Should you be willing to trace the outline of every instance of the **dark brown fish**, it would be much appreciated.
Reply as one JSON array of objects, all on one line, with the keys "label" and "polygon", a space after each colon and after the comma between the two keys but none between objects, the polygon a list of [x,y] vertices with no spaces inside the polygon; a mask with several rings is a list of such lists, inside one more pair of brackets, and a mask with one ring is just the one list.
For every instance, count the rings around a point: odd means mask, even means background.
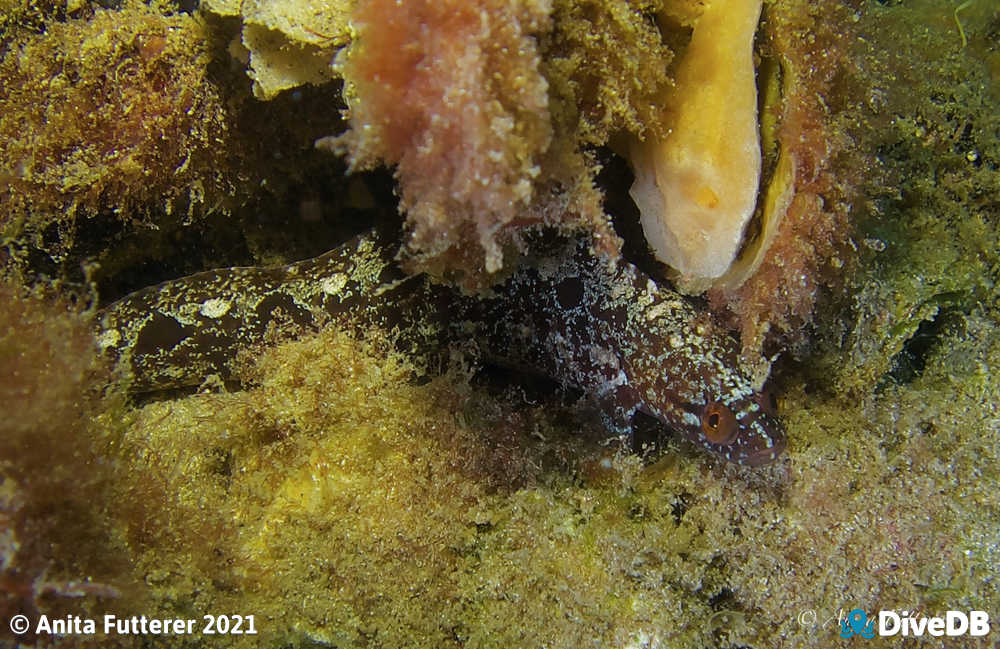
[{"label": "dark brown fish", "polygon": [[736,342],[686,298],[660,285],[626,261],[610,264],[592,255],[585,241],[554,237],[541,255],[485,294],[470,296],[420,275],[406,274],[397,263],[398,243],[371,233],[316,258],[281,267],[222,269],[200,273],[135,292],[103,310],[98,337],[102,350],[123,368],[135,393],[199,384],[212,374],[229,379],[237,352],[261,343],[269,326],[286,321],[314,328],[333,321],[363,334],[366,328],[377,327],[388,333],[402,351],[418,355],[459,342],[473,342],[484,355],[501,363],[533,370],[585,391],[602,404],[609,429],[625,435],[637,409],[651,415],[712,452],[739,464],[757,466],[774,460],[785,447],[784,432],[768,399],[739,368]]}]

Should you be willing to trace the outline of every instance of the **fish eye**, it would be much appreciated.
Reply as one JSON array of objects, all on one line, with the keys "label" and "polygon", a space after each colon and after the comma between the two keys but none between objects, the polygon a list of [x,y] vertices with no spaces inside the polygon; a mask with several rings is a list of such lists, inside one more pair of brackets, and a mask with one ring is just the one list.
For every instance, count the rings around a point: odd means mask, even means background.
[{"label": "fish eye", "polygon": [[737,436],[738,430],[736,418],[732,411],[726,406],[719,402],[711,402],[704,408],[701,418],[701,430],[705,437],[712,443],[723,445],[728,445],[734,442]]}]

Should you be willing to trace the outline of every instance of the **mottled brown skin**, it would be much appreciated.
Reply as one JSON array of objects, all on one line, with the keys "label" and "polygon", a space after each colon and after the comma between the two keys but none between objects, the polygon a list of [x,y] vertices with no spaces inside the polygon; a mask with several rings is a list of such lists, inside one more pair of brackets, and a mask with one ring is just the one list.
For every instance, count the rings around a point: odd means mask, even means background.
[{"label": "mottled brown skin", "polygon": [[134,393],[199,384],[212,374],[229,379],[238,350],[261,344],[269,327],[292,324],[315,328],[332,321],[362,333],[374,326],[387,333],[402,351],[421,356],[460,342],[473,342],[484,355],[498,362],[546,374],[566,385],[582,389],[602,404],[610,430],[626,435],[636,410],[648,413],[714,453],[739,464],[757,466],[774,460],[784,448],[784,432],[768,401],[739,369],[736,342],[681,295],[660,286],[625,261],[610,264],[592,255],[586,242],[554,236],[539,242],[537,259],[485,294],[471,297],[418,275],[406,275],[395,261],[398,243],[371,233],[314,259],[276,268],[233,268],[205,272],[138,291],[113,304],[102,313],[98,335],[101,348],[123,369]]}]

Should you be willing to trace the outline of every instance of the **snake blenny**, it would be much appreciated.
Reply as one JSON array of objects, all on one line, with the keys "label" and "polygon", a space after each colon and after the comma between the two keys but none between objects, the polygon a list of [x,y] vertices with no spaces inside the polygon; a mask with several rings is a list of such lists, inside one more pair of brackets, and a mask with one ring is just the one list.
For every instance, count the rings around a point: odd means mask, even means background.
[{"label": "snake blenny", "polygon": [[360,332],[375,326],[389,333],[405,353],[472,341],[483,355],[502,364],[532,370],[584,391],[598,401],[610,429],[619,434],[627,433],[636,410],[645,412],[717,455],[742,465],[757,466],[774,460],[785,446],[783,429],[769,401],[739,369],[736,341],[686,298],[662,286],[622,259],[612,264],[593,255],[586,240],[551,236],[544,253],[483,294],[469,295],[430,280],[425,274],[407,274],[397,261],[399,240],[372,232],[318,257],[281,267],[241,267],[204,272],[140,290],[106,307],[99,318],[98,340],[103,352],[123,369],[134,393],[199,384],[212,374],[230,378],[238,350],[261,344],[270,325],[291,322],[312,328],[331,321]]}]

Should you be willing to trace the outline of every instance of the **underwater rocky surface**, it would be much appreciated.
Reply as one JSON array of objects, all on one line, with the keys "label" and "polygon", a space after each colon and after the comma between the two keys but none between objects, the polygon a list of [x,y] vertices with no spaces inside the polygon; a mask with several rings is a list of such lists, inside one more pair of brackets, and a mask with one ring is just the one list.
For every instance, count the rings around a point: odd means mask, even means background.
[{"label": "underwater rocky surface", "polygon": [[[315,65],[357,35],[380,28],[428,48],[412,25],[450,20],[414,1],[402,16],[377,1],[346,5],[314,24],[311,3],[102,4],[5,1],[0,5],[0,230],[3,234],[0,347],[0,643],[11,643],[11,616],[192,618],[208,614],[253,615],[258,636],[19,635],[27,646],[87,646],[584,647],[827,647],[840,643],[838,619],[855,608],[916,611],[981,610],[1000,615],[1000,373],[1000,10],[991,2],[766,2],[757,45],[765,183],[795,188],[767,257],[740,288],[717,286],[704,301],[740,340],[749,362],[765,354],[789,447],[774,463],[754,469],[728,464],[640,418],[637,448],[610,442],[591,401],[535,377],[454,358],[446,373],[427,375],[377,331],[360,341],[338,329],[272,332],[243,358],[237,383],[208,380],[199,390],[135,396],[99,355],[93,334],[96,310],[133,290],[214,267],[284,263],[322,252],[374,223],[396,220],[396,191],[434,247],[414,238],[411,266],[474,288],[492,266],[518,263],[520,228],[530,224],[589,230],[599,254],[623,254],[658,272],[641,248],[621,134],[664,136],[650,102],[670,80],[669,60],[683,51],[698,2],[467,3],[452,17],[473,48],[443,48],[419,87],[363,88],[361,70],[392,72],[391,46],[345,52],[330,74]],[[463,114],[483,105],[486,118],[438,134],[429,118],[421,148],[390,131],[450,91]],[[901,646],[994,646],[1000,629],[983,638],[892,639]],[[462,172],[494,177],[490,192],[480,193]],[[781,148],[796,155],[793,175],[782,177]],[[506,144],[489,156],[476,146],[497,135]],[[328,136],[349,161],[312,146]],[[395,177],[360,167],[397,164]]]}]

